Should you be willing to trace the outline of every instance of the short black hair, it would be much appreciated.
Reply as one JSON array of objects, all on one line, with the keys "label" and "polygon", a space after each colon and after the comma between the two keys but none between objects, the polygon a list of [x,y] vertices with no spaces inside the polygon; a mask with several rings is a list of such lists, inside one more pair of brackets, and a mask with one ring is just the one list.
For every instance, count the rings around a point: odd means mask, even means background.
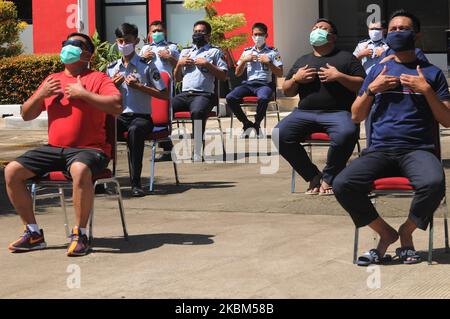
[{"label": "short black hair", "polygon": [[68,35],[67,38],[68,39],[72,37],[77,36],[81,37],[86,40],[86,42],[87,48],[90,53],[94,53],[95,49],[95,46],[90,36],[87,35],[82,33],[77,32],[73,32]]},{"label": "short black hair", "polygon": [[315,24],[316,24],[320,22],[325,22],[327,23],[332,27],[333,31],[334,34],[338,35],[338,31],[336,25],[330,20],[326,18],[318,18],[320,19],[316,20]]},{"label": "short black hair", "polygon": [[122,38],[128,35],[131,35],[137,38],[138,36],[138,29],[136,25],[127,23],[124,23],[117,28],[116,27],[115,34],[116,38]]},{"label": "short black hair", "polygon": [[264,25],[266,24],[259,22],[255,22],[257,23],[254,23],[252,27],[252,32],[255,29],[259,29],[263,31],[266,35],[268,31],[268,29],[267,25]]},{"label": "short black hair", "polygon": [[212,30],[212,28],[210,24],[207,21],[201,20],[196,22],[195,23],[193,27],[194,28],[198,25],[204,25],[206,29],[207,34],[211,34]]},{"label": "short black hair", "polygon": [[152,27],[150,26],[154,26],[161,25],[165,30],[166,28],[165,23],[160,20],[155,20],[151,22],[149,26]]},{"label": "short black hair", "polygon": [[419,33],[421,29],[421,24],[419,19],[413,14],[409,12],[404,9],[399,9],[391,14],[389,21],[390,22],[396,17],[406,17],[411,19],[413,23],[413,28],[416,33]]}]

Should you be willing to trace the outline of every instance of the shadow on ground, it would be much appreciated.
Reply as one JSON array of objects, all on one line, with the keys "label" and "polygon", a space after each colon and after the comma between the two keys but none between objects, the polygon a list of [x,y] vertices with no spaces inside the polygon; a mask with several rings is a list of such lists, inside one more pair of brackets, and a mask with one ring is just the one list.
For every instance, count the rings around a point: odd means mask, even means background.
[{"label": "shadow on ground", "polygon": [[149,250],[158,248],[164,245],[209,245],[215,242],[211,239],[215,235],[195,234],[171,233],[162,233],[158,234],[130,235],[127,242],[123,237],[103,238],[94,238],[93,243],[93,253],[116,253],[127,254],[144,252]]}]

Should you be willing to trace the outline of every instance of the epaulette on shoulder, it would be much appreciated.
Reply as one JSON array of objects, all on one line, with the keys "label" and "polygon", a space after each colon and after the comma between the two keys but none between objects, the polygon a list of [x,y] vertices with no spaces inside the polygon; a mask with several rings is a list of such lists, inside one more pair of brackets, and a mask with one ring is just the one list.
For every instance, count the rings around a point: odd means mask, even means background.
[{"label": "epaulette on shoulder", "polygon": [[192,46],[186,46],[188,47],[183,47],[183,51],[185,49],[191,49],[194,47]]},{"label": "epaulette on shoulder", "polygon": [[254,48],[252,47],[248,47],[244,49],[244,51],[251,50]]},{"label": "epaulette on shoulder", "polygon": [[118,62],[117,60],[112,62],[107,66],[108,70],[109,68],[113,68]]},{"label": "epaulette on shoulder", "polygon": [[269,47],[271,46],[268,47],[270,50],[277,51],[279,50],[275,47]]},{"label": "epaulette on shoulder", "polygon": [[364,39],[360,41],[359,40],[358,44],[366,42],[370,40],[371,39]]}]

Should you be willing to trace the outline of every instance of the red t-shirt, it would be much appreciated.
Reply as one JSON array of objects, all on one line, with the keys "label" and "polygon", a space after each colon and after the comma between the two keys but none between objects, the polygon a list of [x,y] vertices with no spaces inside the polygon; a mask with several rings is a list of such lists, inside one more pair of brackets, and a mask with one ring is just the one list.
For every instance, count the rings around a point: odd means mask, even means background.
[{"label": "red t-shirt", "polygon": [[[68,99],[67,96],[62,97],[54,95],[44,100],[44,104],[48,115],[48,143],[53,146],[59,147],[76,148],[88,148],[102,150],[107,156],[111,157],[111,145],[106,142],[106,134],[105,127],[106,113],[80,99]],[[88,70],[81,74],[81,82],[88,91],[105,96],[120,95],[120,93],[111,80],[105,73]],[[77,78],[67,75],[64,71],[49,76],[60,81],[63,92],[67,84],[77,83]]]}]

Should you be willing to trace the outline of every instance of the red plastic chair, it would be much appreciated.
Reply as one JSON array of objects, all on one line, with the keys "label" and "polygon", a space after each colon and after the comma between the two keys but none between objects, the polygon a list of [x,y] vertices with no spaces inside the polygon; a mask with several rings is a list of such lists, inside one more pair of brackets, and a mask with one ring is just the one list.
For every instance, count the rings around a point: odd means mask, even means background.
[{"label": "red plastic chair", "polygon": [[[307,152],[310,159],[312,162],[312,148],[313,146],[324,147],[329,147],[331,139],[327,133],[321,132],[315,132],[317,133],[313,133],[307,137],[305,139],[301,144],[308,149]],[[295,181],[296,173],[294,169],[292,169],[291,186],[291,193],[295,193]],[[361,152],[361,148],[359,140],[359,138],[356,144],[358,157],[360,156]]]},{"label": "red plastic chair", "polygon": [[[277,77],[273,74],[272,73],[272,78],[271,87],[273,91],[272,97],[270,103],[269,101],[269,106],[271,105],[275,107],[275,111],[269,111],[265,114],[269,114],[276,113],[277,115],[278,122],[280,122],[280,113],[279,106],[277,102],[276,85]],[[242,98],[242,103],[240,103],[240,107],[243,108],[252,108],[256,109],[258,102],[258,98],[255,96],[246,96]],[[232,134],[234,114],[235,113],[231,112],[230,127],[230,134]],[[265,116],[264,119],[264,128],[268,127],[267,126],[267,116]]]},{"label": "red plastic chair", "polygon": [[[371,200],[374,206],[376,205],[376,199],[382,196],[397,197],[405,197],[412,198],[414,195],[414,188],[410,183],[409,179],[401,176],[394,176],[392,177],[388,177],[376,179],[373,184],[373,188],[371,192]],[[448,208],[446,198],[446,194],[440,206],[444,209],[444,218],[445,252],[449,252],[448,216]],[[430,265],[432,264],[433,242],[434,224],[433,217],[430,222],[429,231],[429,240],[428,263]],[[353,261],[356,265],[358,252],[359,234],[359,229],[355,226],[354,244]],[[437,128],[436,137],[436,154],[440,160],[441,158],[440,132]],[[374,241],[378,240],[377,239],[376,233],[374,233]]]},{"label": "red plastic chair", "polygon": [[[150,144],[151,148],[150,169],[150,180],[149,191],[152,192],[154,188],[154,179],[155,163],[156,147],[157,143],[171,141],[170,137],[172,133],[171,108],[170,100],[165,100],[156,98],[152,98],[152,112],[151,116],[154,127],[152,132],[145,138]],[[166,72],[161,72],[161,77],[168,89],[170,87],[171,83],[170,75]],[[178,171],[177,170],[176,162],[172,160],[176,183],[176,185],[179,185]],[[130,162],[130,156],[128,146],[127,148],[129,170],[131,173]],[[124,131],[123,137],[127,140],[128,133]]]},{"label": "red plastic chair", "polygon": [[[65,203],[64,189],[72,189],[72,179],[61,171],[54,171],[41,178],[35,178],[31,180],[31,189],[33,204],[33,210],[35,210],[36,204],[36,200],[59,197],[61,207],[63,211],[66,236],[70,237],[70,232],[68,224],[68,220]],[[116,118],[112,115],[106,115],[106,131],[107,143],[111,145],[111,159],[110,164],[113,168],[106,168],[101,172],[94,175],[92,179],[95,189],[97,185],[103,184],[107,185],[112,184],[114,187],[114,193],[105,192],[105,196],[111,196],[117,198],[125,241],[128,240],[128,235],[126,227],[125,216],[120,185],[116,177],[116,163],[117,159],[116,136]],[[89,226],[89,240],[92,244],[93,238],[93,229],[94,205],[90,213]],[[45,191],[54,188],[58,189],[58,193],[44,193],[38,194],[38,192]]]}]

